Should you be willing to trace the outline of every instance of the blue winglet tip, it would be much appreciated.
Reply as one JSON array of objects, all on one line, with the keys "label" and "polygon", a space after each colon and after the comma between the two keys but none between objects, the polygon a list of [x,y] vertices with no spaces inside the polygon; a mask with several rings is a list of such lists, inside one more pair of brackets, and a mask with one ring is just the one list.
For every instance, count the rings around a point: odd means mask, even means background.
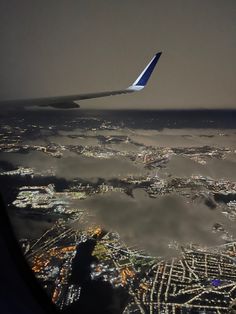
[{"label": "blue winglet tip", "polygon": [[147,66],[142,73],[134,83],[133,86],[142,86],[144,87],[147,83],[158,61],[162,53],[163,52],[159,52],[155,54],[153,58]]},{"label": "blue winglet tip", "polygon": [[162,54],[162,51],[157,53],[156,54],[154,60],[155,58],[157,62]]}]

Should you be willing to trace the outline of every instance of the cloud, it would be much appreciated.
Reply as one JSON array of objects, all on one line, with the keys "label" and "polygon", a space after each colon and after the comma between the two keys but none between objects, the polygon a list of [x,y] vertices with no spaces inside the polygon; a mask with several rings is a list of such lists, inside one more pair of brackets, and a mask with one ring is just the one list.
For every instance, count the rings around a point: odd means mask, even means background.
[{"label": "cloud", "polygon": [[184,176],[188,177],[192,175],[199,175],[208,176],[213,178],[217,180],[223,178],[223,179],[235,181],[236,179],[236,173],[235,162],[233,159],[235,154],[231,154],[231,159],[226,159],[206,158],[207,162],[207,165],[202,165],[192,160],[188,157],[178,156],[173,156],[168,163],[166,168],[160,171],[160,173],[167,173],[172,175],[176,177],[184,177]]},{"label": "cloud", "polygon": [[52,167],[55,171],[57,177],[68,179],[80,178],[84,179],[93,180],[100,177],[106,179],[123,177],[132,174],[141,175],[146,173],[142,166],[136,165],[126,158],[116,156],[111,159],[105,159],[79,156],[73,153],[65,153],[66,156],[59,159],[48,156],[41,152],[32,151],[27,154],[16,153],[0,154],[0,160],[6,160],[18,166],[32,167],[37,171],[42,172]]},{"label": "cloud", "polygon": [[107,230],[113,230],[118,232],[123,240],[129,245],[136,245],[155,256],[163,256],[167,257],[177,253],[168,248],[168,244],[174,240],[183,245],[192,242],[207,246],[212,246],[222,242],[218,234],[211,232],[212,226],[217,222],[225,224],[227,219],[217,210],[211,211],[203,204],[194,205],[186,203],[182,197],[173,194],[168,196],[163,196],[156,199],[149,198],[143,190],[135,190],[133,199],[122,193],[115,192],[103,195],[98,195],[90,199],[82,201],[83,206],[90,208],[91,212],[95,215],[95,219]]}]

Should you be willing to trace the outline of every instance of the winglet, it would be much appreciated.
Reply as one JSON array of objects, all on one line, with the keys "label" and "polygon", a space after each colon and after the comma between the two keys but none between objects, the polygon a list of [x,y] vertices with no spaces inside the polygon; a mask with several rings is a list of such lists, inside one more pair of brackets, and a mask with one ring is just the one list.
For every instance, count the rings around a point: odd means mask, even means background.
[{"label": "winglet", "polygon": [[156,54],[149,63],[139,76],[132,85],[128,87],[128,90],[134,91],[138,91],[144,88],[148,81],[159,59],[162,53],[163,52],[160,52]]}]

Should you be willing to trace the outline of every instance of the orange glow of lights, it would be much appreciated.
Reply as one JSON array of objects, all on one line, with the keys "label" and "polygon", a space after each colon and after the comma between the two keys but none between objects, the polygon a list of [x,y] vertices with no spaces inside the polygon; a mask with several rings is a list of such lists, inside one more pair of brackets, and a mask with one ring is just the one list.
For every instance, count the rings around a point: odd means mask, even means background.
[{"label": "orange glow of lights", "polygon": [[88,233],[92,236],[97,236],[97,237],[101,235],[102,231],[102,229],[98,226],[92,226],[94,227],[89,227],[88,229]]},{"label": "orange glow of lights", "polygon": [[126,285],[127,283],[127,279],[134,277],[135,275],[134,271],[133,271],[127,267],[121,270],[121,275],[122,285]]},{"label": "orange glow of lights", "polygon": [[141,283],[140,286],[140,288],[146,291],[150,289],[149,288],[147,284],[143,283]]},{"label": "orange glow of lights", "polygon": [[163,273],[164,267],[162,266],[160,266],[160,268],[159,272],[162,273]]},{"label": "orange glow of lights", "polygon": [[56,288],[54,291],[52,298],[52,302],[55,303],[56,303],[57,300],[59,295],[59,290]]}]

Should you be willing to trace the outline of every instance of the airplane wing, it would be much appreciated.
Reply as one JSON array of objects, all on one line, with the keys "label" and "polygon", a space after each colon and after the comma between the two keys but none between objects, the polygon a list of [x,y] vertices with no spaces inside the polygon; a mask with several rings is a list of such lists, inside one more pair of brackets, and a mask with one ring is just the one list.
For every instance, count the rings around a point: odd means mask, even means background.
[{"label": "airplane wing", "polygon": [[96,98],[116,95],[123,94],[131,93],[133,92],[142,90],[146,85],[160,57],[162,53],[160,52],[154,56],[132,85],[125,89],[119,90],[90,93],[79,94],[75,95],[62,96],[42,98],[28,99],[4,101],[5,104],[10,103],[15,105],[20,104],[24,106],[27,105],[50,106],[58,108],[75,108],[80,106],[73,102],[77,101]]}]

